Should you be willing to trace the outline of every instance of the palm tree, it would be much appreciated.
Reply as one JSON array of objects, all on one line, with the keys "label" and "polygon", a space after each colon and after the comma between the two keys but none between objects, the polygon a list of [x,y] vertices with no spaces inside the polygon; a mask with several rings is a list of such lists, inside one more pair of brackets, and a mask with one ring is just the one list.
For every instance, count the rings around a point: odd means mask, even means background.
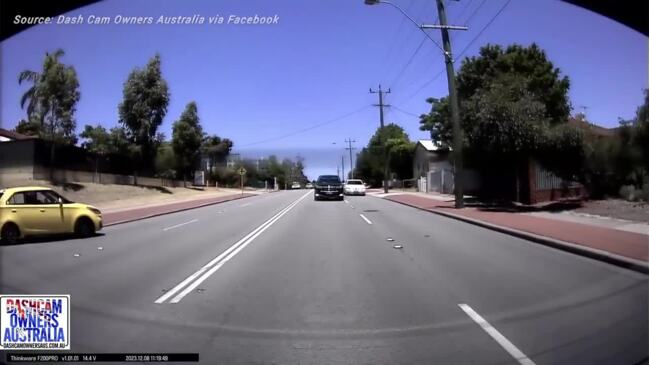
[{"label": "palm tree", "polygon": [[46,53],[41,72],[25,70],[20,73],[18,79],[19,84],[30,82],[31,86],[21,97],[21,107],[27,111],[28,120],[36,120],[41,124],[41,129],[50,141],[50,179],[53,177],[55,147],[57,136],[61,137],[69,143],[75,143],[76,138],[74,134],[75,123],[73,117],[76,104],[80,97],[76,73],[73,67],[61,64],[58,59],[64,55],[64,50],[59,49],[52,53]]},{"label": "palm tree", "polygon": [[44,127],[45,117],[50,111],[50,95],[48,95],[44,82],[44,78],[54,65],[58,64],[59,60],[65,53],[61,48],[52,53],[47,53],[43,65],[43,69],[41,73],[31,70],[24,70],[19,74],[18,83],[29,82],[33,85],[22,95],[20,102],[21,108],[25,109],[25,104],[27,104],[26,112],[29,120],[37,119],[41,124],[41,127]]}]

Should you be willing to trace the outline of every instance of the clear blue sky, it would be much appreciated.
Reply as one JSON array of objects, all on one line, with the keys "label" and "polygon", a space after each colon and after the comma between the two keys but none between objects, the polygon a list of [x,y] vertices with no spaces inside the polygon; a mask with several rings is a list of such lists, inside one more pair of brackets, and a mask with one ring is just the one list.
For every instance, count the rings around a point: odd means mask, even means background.
[{"label": "clear blue sky", "polygon": [[[428,138],[428,134],[418,130],[418,115],[427,111],[426,97],[447,95],[445,73],[427,83],[445,67],[440,52],[430,41],[425,41],[418,53],[408,62],[424,36],[398,12],[387,5],[367,6],[360,0],[297,1],[176,0],[108,0],[71,12],[67,15],[131,16],[216,15],[279,15],[279,25],[41,25],[15,35],[1,44],[1,120],[3,128],[12,128],[25,114],[18,103],[26,87],[17,84],[18,73],[25,68],[39,70],[45,52],[63,48],[66,53],[62,61],[75,66],[80,81],[81,97],[76,114],[79,130],[86,124],[117,125],[117,106],[122,96],[122,86],[132,68],[143,66],[155,52],[161,53],[163,73],[170,86],[171,102],[161,130],[170,137],[171,125],[189,101],[197,101],[202,123],[206,131],[234,139],[236,150],[249,155],[261,155],[274,152],[281,156],[305,155],[309,176],[334,171],[342,153],[342,141],[348,137],[355,139],[359,148],[364,146],[378,124],[378,110],[370,105],[377,100],[367,89],[381,83],[392,90],[386,101],[394,105],[387,113],[385,120],[403,125],[412,139]],[[558,68],[571,79],[570,97],[576,112],[585,105],[589,119],[603,126],[616,126],[618,117],[631,118],[642,101],[642,89],[647,86],[647,38],[625,26],[586,10],[557,1],[527,1],[513,0],[464,54],[475,55],[482,44],[538,43]],[[459,54],[507,0],[463,0],[448,2],[449,23],[469,25],[469,31],[453,33],[454,53]],[[437,17],[435,0],[394,0],[418,21],[432,23]],[[364,107],[361,111],[343,119],[285,138],[254,144],[334,119]],[[440,37],[436,31],[431,33],[438,41]]]}]

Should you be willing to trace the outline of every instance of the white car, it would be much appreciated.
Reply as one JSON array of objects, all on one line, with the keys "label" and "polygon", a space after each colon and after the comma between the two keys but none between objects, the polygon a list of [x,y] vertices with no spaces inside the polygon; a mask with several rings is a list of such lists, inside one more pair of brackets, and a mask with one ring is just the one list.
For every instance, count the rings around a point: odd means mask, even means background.
[{"label": "white car", "polygon": [[350,179],[345,183],[344,190],[344,194],[347,195],[363,195],[363,197],[366,193],[366,188],[362,180],[358,179]]},{"label": "white car", "polygon": [[301,187],[300,183],[296,182],[293,182],[292,186],[291,184],[291,189],[301,189]]}]

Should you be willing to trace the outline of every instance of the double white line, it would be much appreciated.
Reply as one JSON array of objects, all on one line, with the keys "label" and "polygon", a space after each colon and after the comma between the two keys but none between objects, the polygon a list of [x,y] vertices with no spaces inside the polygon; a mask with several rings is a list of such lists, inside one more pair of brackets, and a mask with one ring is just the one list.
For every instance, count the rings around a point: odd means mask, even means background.
[{"label": "double white line", "polygon": [[169,303],[177,303],[215,272],[263,232],[299,203],[301,201],[312,193],[308,192],[276,214],[254,230],[231,246],[224,252],[202,267],[156,300],[155,303],[159,304],[163,303],[173,296]]}]

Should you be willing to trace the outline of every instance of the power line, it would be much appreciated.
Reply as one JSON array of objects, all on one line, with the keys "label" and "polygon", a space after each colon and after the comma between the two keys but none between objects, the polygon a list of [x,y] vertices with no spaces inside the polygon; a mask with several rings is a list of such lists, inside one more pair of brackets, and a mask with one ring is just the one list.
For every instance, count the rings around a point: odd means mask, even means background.
[{"label": "power line", "polygon": [[[459,21],[459,19],[463,16],[466,11],[471,5],[473,1],[474,0],[469,0],[467,4],[461,11],[457,16],[457,20]],[[465,23],[466,25],[466,22]]]},{"label": "power line", "polygon": [[[385,64],[382,74],[391,74],[397,65],[399,59],[398,55],[400,55],[404,46],[410,44],[410,41],[415,33],[415,29],[408,26],[408,30],[407,30],[403,37],[400,36],[403,25],[407,23],[408,19],[406,17],[402,18],[402,19],[397,32],[393,38],[391,43],[392,45],[389,49],[384,58]],[[407,8],[406,12],[411,12],[413,5],[417,4],[414,0],[411,1]],[[401,39],[401,41],[397,42],[397,39]],[[422,4],[421,2],[418,4]]]},{"label": "power line", "polygon": [[406,63],[401,69],[400,71],[390,84],[394,86],[404,73],[407,68],[411,64],[415,57],[423,46],[427,38],[423,37],[421,42],[412,54]]},{"label": "power line", "polygon": [[422,114],[418,115],[416,114],[405,110],[398,107],[393,104],[390,106],[396,110],[407,115],[408,115],[419,118],[421,115]]},{"label": "power line", "polygon": [[481,2],[467,18],[464,23],[465,26],[468,25],[468,24],[472,18],[476,15],[479,9],[485,4],[486,0],[482,0]]},{"label": "power line", "polygon": [[509,4],[512,0],[507,0],[494,16],[491,18],[479,32],[465,47],[456,57],[455,55],[455,60],[458,60],[469,48],[483,33],[495,20],[504,10]]},{"label": "power line", "polygon": [[314,124],[308,127],[298,130],[282,135],[258,141],[250,143],[240,146],[241,147],[246,147],[254,145],[261,144],[278,140],[286,138],[309,131],[338,121],[344,119],[360,112],[364,110],[369,108],[370,106],[366,105],[358,109],[340,116],[320,123]]},{"label": "power line", "polygon": [[434,77],[427,81],[422,85],[413,93],[405,99],[399,101],[408,101],[410,100],[418,94],[426,87],[432,83],[443,74],[445,70],[440,70]]},{"label": "power line", "polygon": [[[503,5],[497,12],[485,25],[478,33],[464,48],[455,58],[455,62],[463,55],[464,55],[469,48],[484,32],[495,20],[504,10],[509,4],[512,0],[507,0]],[[443,70],[438,73],[432,78],[419,87],[416,91],[409,96],[405,101],[408,101],[418,94],[426,87],[432,83],[443,74]],[[486,1],[482,0],[484,1],[476,8],[476,10]],[[404,101],[403,99],[399,101]]]}]

